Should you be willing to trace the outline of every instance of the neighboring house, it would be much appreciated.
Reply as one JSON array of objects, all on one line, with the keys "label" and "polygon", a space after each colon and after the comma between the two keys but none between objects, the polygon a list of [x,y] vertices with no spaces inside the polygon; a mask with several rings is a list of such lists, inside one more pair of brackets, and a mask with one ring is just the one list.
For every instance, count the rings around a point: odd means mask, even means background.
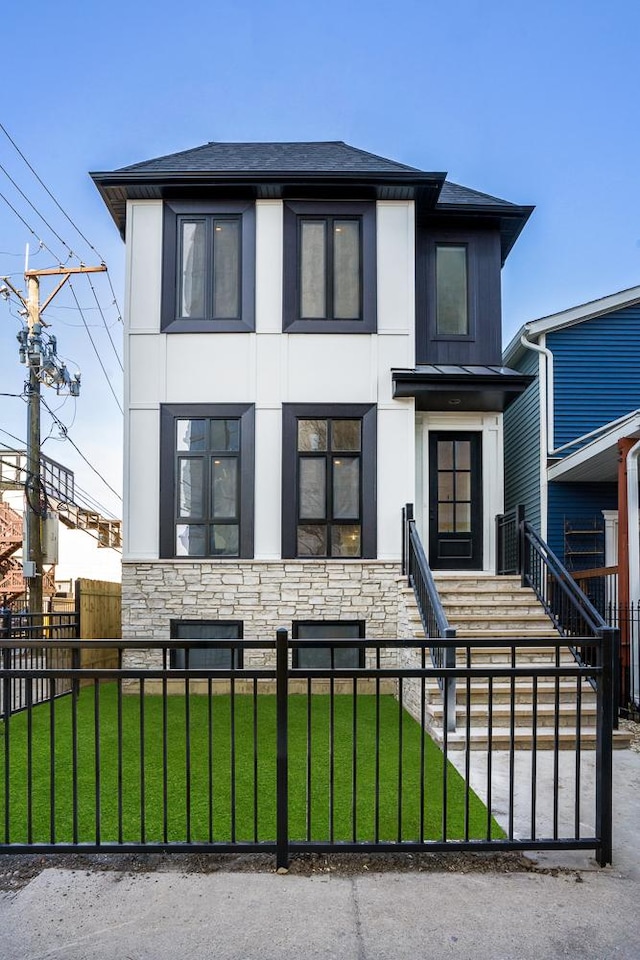
[{"label": "neighboring house", "polygon": [[[48,517],[43,526],[44,569],[43,594],[47,602],[53,597],[72,596],[74,581],[79,578],[102,581],[119,582],[121,578],[121,525],[119,520],[105,517],[93,509],[79,505],[74,500],[74,476],[72,471],[46,457],[42,457],[42,482],[47,495]],[[23,577],[22,558],[24,523],[24,471],[27,455],[23,451],[0,449],[0,596],[18,605],[26,593],[26,583]]]},{"label": "neighboring house", "polygon": [[126,243],[125,498],[123,576],[123,628],[125,637],[269,637],[282,625],[301,638],[351,630],[354,636],[397,637],[402,544],[401,507],[413,501],[431,567],[460,572],[495,569],[494,516],[503,510],[503,411],[532,378],[501,366],[500,269],[532,210],[447,182],[444,174],[419,170],[337,142],[314,143],[216,143],[92,176]]},{"label": "neighboring house", "polygon": [[[508,510],[522,502],[528,519],[601,608],[618,603],[625,607],[640,600],[640,520],[638,504],[638,457],[640,453],[640,285],[529,323],[520,329],[504,353],[504,363],[537,378],[505,415],[505,505]],[[638,650],[634,639],[635,689],[638,695]],[[593,574],[606,568],[618,573],[618,580],[611,574]]]}]

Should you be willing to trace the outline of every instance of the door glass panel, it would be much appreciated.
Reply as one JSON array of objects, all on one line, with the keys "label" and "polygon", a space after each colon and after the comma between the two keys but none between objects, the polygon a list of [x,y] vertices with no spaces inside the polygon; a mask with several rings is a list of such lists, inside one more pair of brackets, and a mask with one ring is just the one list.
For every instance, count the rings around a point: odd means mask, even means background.
[{"label": "door glass panel", "polygon": [[301,457],[299,463],[299,519],[324,519],[326,515],[326,462],[324,457],[319,458]]},{"label": "door glass panel", "polygon": [[237,514],[237,501],[238,477],[237,472],[238,462],[236,458],[215,458],[212,464],[212,516],[216,518],[235,518]]},{"label": "door glass panel", "polygon": [[240,220],[215,220],[214,225],[214,318],[235,318],[239,316],[240,286]]},{"label": "door glass panel", "polygon": [[361,448],[361,420],[332,420],[332,451],[352,451],[359,452]]},{"label": "door glass panel", "polygon": [[359,557],[361,552],[360,543],[360,525],[333,525],[331,532],[331,557]]},{"label": "door glass panel", "polygon": [[205,525],[199,524],[176,524],[176,556],[204,556],[206,543],[206,529]]},{"label": "door glass panel", "polygon": [[467,250],[465,246],[439,245],[436,249],[436,323],[438,335],[462,336],[468,334],[467,293]]},{"label": "door glass panel", "polygon": [[179,462],[178,479],[178,515],[182,517],[203,517],[203,470],[204,464],[202,459],[181,458]]},{"label": "door glass panel", "polygon": [[453,459],[453,450],[454,446],[453,441],[438,441],[437,445],[438,453],[438,468],[444,470],[453,469],[454,464]]},{"label": "door glass panel", "polygon": [[299,525],[297,529],[297,556],[327,556],[327,527],[323,525]]},{"label": "door glass panel", "polygon": [[180,233],[181,256],[179,309],[181,317],[196,317],[201,318],[205,316],[205,289],[206,225],[204,221],[182,221]]},{"label": "door glass panel", "polygon": [[454,497],[454,473],[441,473],[438,474],[438,501],[452,501]]},{"label": "door glass panel", "polygon": [[440,503],[438,506],[438,533],[444,533],[453,532],[454,528],[454,508],[453,504],[448,504]]},{"label": "door glass panel", "polygon": [[456,532],[471,532],[471,503],[458,503],[455,507],[455,528]]},{"label": "door glass panel", "polygon": [[455,445],[456,465],[457,469],[470,469],[471,465],[470,458],[470,451],[471,445],[470,441],[456,441]]},{"label": "door glass panel", "polygon": [[457,472],[455,475],[455,492],[457,501],[469,501],[471,498],[471,474],[468,472]]},{"label": "door glass panel", "polygon": [[334,317],[338,319],[359,319],[360,313],[360,254],[359,221],[334,221],[333,229],[334,249]]},{"label": "door glass panel", "polygon": [[340,457],[333,459],[333,517],[337,519],[359,519],[359,499],[360,481],[359,458]]},{"label": "door glass panel", "polygon": [[180,419],[176,421],[177,427],[177,451],[203,451],[205,448],[205,442],[206,420],[186,420]]},{"label": "door glass panel", "polygon": [[211,421],[211,448],[213,451],[226,452],[234,452],[239,450],[240,430],[240,423],[239,419],[217,419]]},{"label": "door glass panel", "polygon": [[298,450],[302,452],[309,451],[327,451],[327,438],[328,432],[326,420],[298,420]]},{"label": "door glass panel", "polygon": [[303,221],[301,226],[300,275],[301,301],[300,305],[301,317],[306,318],[326,318],[326,312],[326,245],[325,241],[326,227],[325,222]]}]

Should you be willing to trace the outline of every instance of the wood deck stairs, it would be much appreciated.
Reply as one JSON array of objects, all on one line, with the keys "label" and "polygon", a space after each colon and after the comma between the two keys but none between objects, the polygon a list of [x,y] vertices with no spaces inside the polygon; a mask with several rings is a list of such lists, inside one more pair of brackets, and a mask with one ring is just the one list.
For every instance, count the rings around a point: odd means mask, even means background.
[{"label": "wood deck stairs", "polygon": [[[532,590],[521,586],[519,577],[483,575],[435,574],[436,584],[449,622],[460,639],[473,639],[471,665],[511,666],[511,648],[495,646],[492,639],[526,639],[534,642],[517,648],[517,665],[529,663],[555,665],[555,648],[536,646],[535,639],[555,638],[559,635]],[[534,711],[533,682],[529,677],[514,682],[514,726],[513,741],[515,750],[531,750],[533,745]],[[552,679],[539,679],[535,699],[536,750],[553,749],[556,719],[556,682]],[[511,679],[496,678],[493,682],[491,747],[495,750],[509,749],[511,742]],[[480,750],[488,748],[489,685],[487,678],[470,681],[470,748]],[[560,749],[574,749],[576,744],[577,686],[574,678],[559,680],[558,736]],[[584,681],[580,697],[580,745],[582,749],[594,749],[596,740],[596,696],[591,686]],[[448,732],[448,749],[465,749],[467,742],[467,681],[459,680],[456,685],[456,732]],[[436,679],[427,681],[427,723],[432,737],[439,743],[443,743],[443,698]],[[405,596],[411,631],[415,637],[425,636],[412,589],[407,588]],[[614,747],[623,748],[629,745],[629,735],[623,730],[614,733]],[[575,660],[568,647],[560,649],[560,664],[574,664]],[[458,648],[456,665],[466,667],[466,649]]]}]

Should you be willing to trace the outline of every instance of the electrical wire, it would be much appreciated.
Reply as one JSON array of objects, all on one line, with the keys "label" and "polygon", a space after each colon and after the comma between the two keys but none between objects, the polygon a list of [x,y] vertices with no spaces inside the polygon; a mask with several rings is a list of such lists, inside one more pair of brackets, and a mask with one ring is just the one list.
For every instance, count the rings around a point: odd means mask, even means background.
[{"label": "electrical wire", "polygon": [[[0,128],[29,169],[59,210],[79,235],[96,255],[102,264],[106,263],[104,259],[96,248],[89,240],[62,206],[54,195],[41,178],[3,125],[0,122]],[[122,322],[121,312],[111,279],[107,270],[107,278],[114,302],[118,311],[120,321]]]},{"label": "electrical wire", "polygon": [[85,329],[90,340],[100,366],[113,396],[119,409],[121,414],[124,415],[124,411],[109,377],[93,338],[76,295],[75,290],[70,280],[68,285],[81,316]]},{"label": "electrical wire", "polygon": [[[2,199],[28,230],[38,241],[41,246],[48,250],[51,255],[56,258],[55,252],[49,247],[9,201],[4,194],[0,190],[0,199]],[[62,261],[58,260],[59,264]]]},{"label": "electrical wire", "polygon": [[50,231],[57,239],[69,252],[69,258],[74,257],[80,261],[81,259],[71,248],[40,212],[8,172],[4,166],[0,163],[0,169],[18,192],[28,204],[35,213]]},{"label": "electrical wire", "polygon": [[85,456],[68,434],[68,430],[66,426],[56,415],[41,396],[41,402],[55,421],[57,422],[63,432],[65,437],[87,465],[102,481],[112,493],[116,496],[118,500],[122,501],[122,497],[108,482],[97,469]]},{"label": "electrical wire", "polygon": [[86,274],[87,279],[91,288],[98,309],[100,313],[101,319],[116,358],[122,372],[124,372],[123,364],[117,351],[110,332],[101,306],[98,300],[94,286],[92,282],[90,274]]}]

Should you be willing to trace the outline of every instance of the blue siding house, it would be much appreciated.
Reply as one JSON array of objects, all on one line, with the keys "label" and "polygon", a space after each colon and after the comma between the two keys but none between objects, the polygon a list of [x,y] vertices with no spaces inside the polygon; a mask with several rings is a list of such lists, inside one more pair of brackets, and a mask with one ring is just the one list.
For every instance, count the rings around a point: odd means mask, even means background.
[{"label": "blue siding house", "polygon": [[[573,574],[616,567],[621,599],[637,604],[640,600],[640,518],[638,484],[640,452],[640,285],[524,325],[505,350],[502,363],[523,373],[537,374],[536,379],[504,414],[505,473],[505,510],[524,503],[526,517]],[[614,581],[609,576],[605,592],[600,578],[601,600],[615,596],[608,585]],[[623,531],[618,529],[618,508],[629,517]],[[640,690],[637,641],[635,645],[636,693]]]}]

